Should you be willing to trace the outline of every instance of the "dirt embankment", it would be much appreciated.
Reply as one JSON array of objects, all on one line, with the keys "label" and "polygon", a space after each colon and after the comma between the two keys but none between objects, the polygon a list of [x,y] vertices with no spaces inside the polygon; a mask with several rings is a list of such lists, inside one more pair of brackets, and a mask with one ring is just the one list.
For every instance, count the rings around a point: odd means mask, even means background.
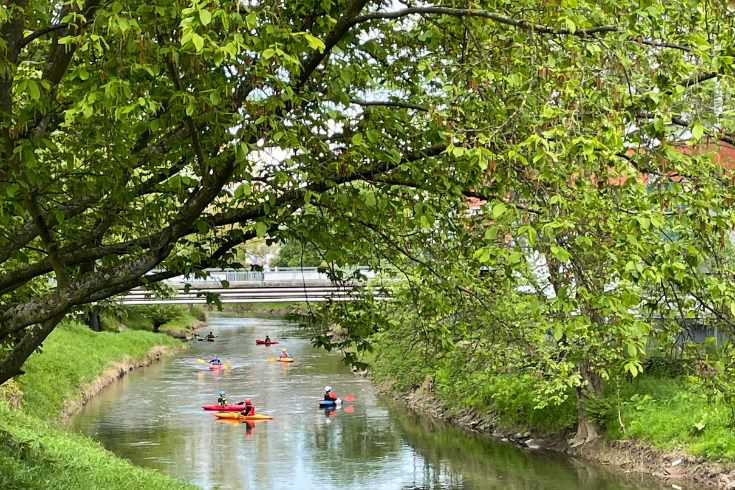
[{"label": "dirt embankment", "polygon": [[155,346],[149,350],[146,357],[142,359],[132,359],[126,355],[121,361],[111,363],[111,366],[100,376],[91,382],[80,387],[80,397],[65,401],[61,413],[62,420],[67,420],[78,411],[90,400],[101,392],[106,387],[115,381],[136,369],[150,365],[163,357],[172,353],[179,349],[171,349],[164,346]]},{"label": "dirt embankment", "polygon": [[[562,434],[540,436],[527,431],[523,432],[503,427],[495,413],[481,413],[469,407],[456,412],[451,412],[438,401],[433,392],[433,386],[429,381],[420,387],[405,395],[403,399],[408,408],[416,412],[434,417],[472,432],[485,433],[527,448],[531,450],[552,451],[569,455],[573,457],[625,471],[649,474],[662,479],[671,484],[673,488],[681,488],[678,484],[693,482],[704,487],[723,489],[735,489],[735,467],[689,455],[683,450],[669,452],[657,449],[632,440],[611,440],[603,436],[590,443],[572,449],[568,442],[574,434]],[[384,393],[390,391],[390,383],[385,383],[377,387]]]}]

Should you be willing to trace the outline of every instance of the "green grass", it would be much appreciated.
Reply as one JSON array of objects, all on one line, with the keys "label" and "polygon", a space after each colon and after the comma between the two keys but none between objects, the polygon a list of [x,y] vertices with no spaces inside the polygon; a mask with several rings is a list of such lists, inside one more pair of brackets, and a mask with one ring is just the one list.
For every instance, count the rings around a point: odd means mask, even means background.
[{"label": "green grass", "polygon": [[[375,380],[379,382],[391,380],[397,393],[405,393],[431,379],[435,397],[451,412],[470,406],[479,413],[492,413],[497,416],[500,428],[508,431],[531,430],[536,434],[565,434],[577,424],[576,396],[571,388],[562,394],[563,401],[538,407],[540,378],[521,372],[499,373],[471,360],[471,355],[460,347],[440,358],[425,352],[420,345],[410,343],[398,327],[398,331],[374,335],[373,352],[361,358],[368,363]],[[682,449],[692,455],[728,462],[735,462],[735,414],[721,396],[708,396],[703,387],[674,372],[654,371],[640,375],[632,380],[614,379],[607,382],[605,398],[590,405],[588,414],[599,423],[611,439],[633,439],[666,451]],[[620,419],[625,426],[625,433],[621,428]]]},{"label": "green grass", "polygon": [[[128,330],[134,330],[153,331],[154,326],[149,316],[152,312],[149,307],[126,307],[115,314],[105,313],[101,314],[101,326],[104,331],[117,332]],[[158,313],[163,314],[166,321],[158,330],[162,332],[175,332],[182,333],[189,326],[198,321],[203,321],[207,318],[205,312],[196,305],[190,309],[184,305],[167,305],[157,307]]]},{"label": "green grass", "polygon": [[[609,408],[603,422],[608,434],[613,438],[631,438],[648,443],[665,450],[684,449],[691,454],[724,461],[735,461],[735,433],[731,427],[732,415],[729,407],[718,396],[709,398],[700,387],[687,382],[682,378],[665,378],[648,375],[644,375],[637,378],[632,382],[621,385],[619,394],[609,393]],[[618,418],[618,411],[625,428],[625,434],[623,434]]]},{"label": "green grass", "polygon": [[141,468],[115,456],[90,439],[54,426],[18,410],[9,408],[7,404],[0,402],[0,487],[4,490],[77,490],[81,489],[114,490],[142,489],[147,490],[195,490],[199,487],[177,481],[154,470]]},{"label": "green grass", "polygon": [[119,333],[102,332],[96,333],[85,326],[75,322],[65,322],[56,328],[44,343],[42,353],[34,353],[24,366],[25,374],[16,379],[23,394],[23,407],[26,412],[46,418],[55,418],[60,412],[66,399],[80,398],[79,388],[82,384],[87,383],[102,375],[111,361],[121,361],[126,355],[133,359],[144,359],[148,351],[156,345],[163,345],[175,349],[184,346],[181,342],[168,336],[144,331],[126,331]]}]

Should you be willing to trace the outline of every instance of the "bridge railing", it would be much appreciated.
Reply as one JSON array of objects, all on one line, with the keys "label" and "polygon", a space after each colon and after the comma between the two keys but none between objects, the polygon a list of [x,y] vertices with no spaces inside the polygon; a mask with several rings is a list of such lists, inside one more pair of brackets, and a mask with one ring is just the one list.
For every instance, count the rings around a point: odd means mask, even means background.
[{"label": "bridge railing", "polygon": [[[242,269],[206,269],[207,277],[203,278],[197,278],[193,276],[178,276],[165,281],[170,284],[188,283],[205,285],[220,284],[224,281],[231,283],[269,283],[290,282],[294,283],[311,282],[329,282],[329,275],[319,272],[317,267],[280,267],[262,271],[253,271]],[[359,266],[342,269],[346,276],[360,270],[362,274],[368,278],[375,278],[375,273],[364,266]]]}]

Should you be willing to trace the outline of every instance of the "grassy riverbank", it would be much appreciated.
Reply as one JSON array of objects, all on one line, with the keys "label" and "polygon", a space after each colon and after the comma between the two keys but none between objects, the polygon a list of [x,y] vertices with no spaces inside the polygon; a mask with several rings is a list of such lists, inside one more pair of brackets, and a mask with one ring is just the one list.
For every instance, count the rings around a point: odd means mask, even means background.
[{"label": "grassy riverbank", "polygon": [[[454,351],[440,358],[397,334],[378,334],[373,345],[374,351],[367,359],[374,380],[397,394],[420,396],[435,403],[434,412],[446,418],[463,416],[468,426],[474,422],[467,418],[468,412],[493,423],[487,430],[511,433],[531,431],[535,436],[565,438],[573,431],[577,421],[576,397],[571,388],[555,399],[548,398],[548,403],[539,403],[539,378],[522,372],[506,373],[488,365],[467,346],[460,346]],[[732,410],[721,396],[708,396],[699,381],[659,369],[650,369],[635,378],[614,379],[607,382],[605,400],[592,405],[588,412],[604,431],[608,440],[633,440],[666,452],[683,452],[699,460],[718,461],[730,466],[735,462],[735,434],[732,429]]]},{"label": "grassy riverbank", "polygon": [[179,350],[187,345],[169,336],[150,332],[129,330],[118,333],[104,332],[94,332],[85,326],[75,322],[65,322],[56,329],[43,344],[43,352],[33,354],[24,367],[26,374],[17,378],[18,385],[23,393],[22,407],[27,414],[54,418],[60,414],[66,403],[79,401],[82,397],[81,391],[88,385],[103,375],[117,363],[134,364],[146,361],[150,351],[159,346],[171,351]]},{"label": "grassy riverbank", "polygon": [[5,400],[0,400],[0,488],[7,489],[148,489],[195,489],[196,487],[179,482],[152,470],[137,467],[107,451],[91,439],[71,432],[56,423],[70,407],[79,406],[84,398],[97,391],[133,366],[146,364],[163,353],[182,349],[187,345],[169,336],[140,330],[129,330],[118,333],[104,332],[95,333],[77,322],[63,322],[44,343],[42,353],[34,353],[25,365],[26,374],[4,385]]},{"label": "grassy riverbank", "polygon": [[106,312],[101,315],[101,326],[103,330],[111,332],[121,332],[127,330],[138,330],[154,332],[158,324],[158,331],[180,339],[185,338],[192,328],[203,325],[206,320],[206,313],[196,305],[190,308],[185,305],[146,305],[142,306],[129,306],[119,309],[114,312]]},{"label": "grassy riverbank", "polygon": [[309,311],[307,304],[302,302],[262,302],[260,303],[227,303],[222,305],[223,309],[222,311],[240,314],[272,316],[302,315]]},{"label": "grassy riverbank", "polygon": [[89,438],[72,433],[19,410],[10,408],[6,403],[0,402],[0,488],[7,490],[77,490],[81,489],[118,490],[140,489],[145,490],[196,490],[197,487],[180,482],[155,471],[138,467],[125,460],[116,457]]}]

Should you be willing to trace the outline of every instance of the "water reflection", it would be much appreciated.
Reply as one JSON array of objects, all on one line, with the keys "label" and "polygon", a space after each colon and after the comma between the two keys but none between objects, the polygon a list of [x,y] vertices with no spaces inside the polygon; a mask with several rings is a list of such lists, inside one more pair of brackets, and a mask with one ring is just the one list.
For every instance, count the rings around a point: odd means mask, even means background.
[{"label": "water reflection", "polygon": [[[377,400],[370,382],[354,376],[337,357],[312,348],[306,335],[287,322],[278,319],[214,318],[207,328],[220,337],[214,343],[196,342],[192,350],[130,375],[104,391],[74,419],[74,425],[123,458],[208,488],[253,490],[274,487],[281,489],[342,489],[583,490],[636,490],[664,488],[654,483],[631,480],[598,468],[532,453],[495,440],[471,437],[451,428],[443,428],[419,420]],[[254,423],[218,419],[200,409],[200,405],[214,403],[220,390],[225,390],[231,403],[252,397],[259,413],[273,414],[276,419]],[[291,354],[302,357],[291,365],[267,360],[281,351],[272,347],[256,346],[254,340],[267,334],[281,341]],[[325,385],[331,385],[339,396],[355,395],[357,400],[337,409],[318,410],[318,401]],[[232,365],[231,369],[212,371],[195,359],[215,355]]]}]

